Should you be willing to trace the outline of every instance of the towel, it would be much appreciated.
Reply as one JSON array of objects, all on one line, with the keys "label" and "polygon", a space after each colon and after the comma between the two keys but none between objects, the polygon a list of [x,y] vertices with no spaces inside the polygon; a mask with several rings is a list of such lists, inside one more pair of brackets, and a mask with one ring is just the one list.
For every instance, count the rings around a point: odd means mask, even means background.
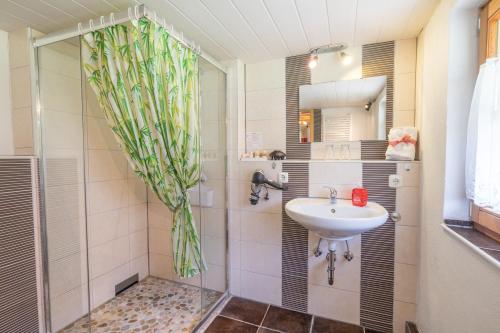
[{"label": "towel", "polygon": [[389,144],[386,153],[386,160],[398,160],[411,161],[415,159],[415,155],[417,138],[418,133],[416,128],[412,127],[395,127],[390,130],[388,137]]}]

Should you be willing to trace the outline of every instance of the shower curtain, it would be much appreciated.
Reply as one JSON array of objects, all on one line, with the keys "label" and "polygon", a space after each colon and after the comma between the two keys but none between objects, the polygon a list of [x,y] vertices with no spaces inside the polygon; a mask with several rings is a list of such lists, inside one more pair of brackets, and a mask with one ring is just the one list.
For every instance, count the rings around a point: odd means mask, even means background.
[{"label": "shower curtain", "polygon": [[135,172],[173,213],[172,240],[174,271],[181,277],[193,277],[207,268],[201,251],[200,240],[194,221],[188,194],[188,189],[197,185],[200,178],[200,134],[198,92],[198,55],[192,50],[184,46],[170,35],[164,28],[145,18],[133,21],[128,25],[121,24],[85,34],[82,38],[83,66],[91,86],[95,92],[108,123],[126,155]]}]

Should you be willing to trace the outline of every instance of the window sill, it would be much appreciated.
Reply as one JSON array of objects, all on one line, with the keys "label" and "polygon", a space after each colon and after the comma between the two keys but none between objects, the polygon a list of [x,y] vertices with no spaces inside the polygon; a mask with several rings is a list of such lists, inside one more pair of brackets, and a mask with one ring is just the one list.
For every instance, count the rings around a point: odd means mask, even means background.
[{"label": "window sill", "polygon": [[500,269],[500,243],[472,228],[471,224],[465,223],[456,224],[455,221],[446,221],[441,225],[445,231],[460,241],[483,258],[484,259]]}]

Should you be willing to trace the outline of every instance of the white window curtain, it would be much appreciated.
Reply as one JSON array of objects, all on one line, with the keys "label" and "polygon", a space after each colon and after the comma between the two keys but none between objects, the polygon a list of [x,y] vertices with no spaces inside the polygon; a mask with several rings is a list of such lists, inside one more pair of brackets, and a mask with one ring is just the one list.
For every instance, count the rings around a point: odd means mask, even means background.
[{"label": "white window curtain", "polygon": [[466,164],[466,195],[477,205],[490,208],[495,211],[500,212],[500,103],[500,62],[498,58],[488,59],[486,63],[481,66],[472,101],[469,118],[467,137]]}]

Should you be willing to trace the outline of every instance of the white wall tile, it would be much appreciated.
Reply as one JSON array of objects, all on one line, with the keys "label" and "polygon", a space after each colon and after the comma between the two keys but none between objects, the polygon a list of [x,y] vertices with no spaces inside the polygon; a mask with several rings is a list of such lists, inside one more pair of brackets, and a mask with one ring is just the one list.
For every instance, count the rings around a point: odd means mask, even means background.
[{"label": "white wall tile", "polygon": [[418,238],[419,228],[408,226],[396,225],[395,240],[395,261],[399,263],[411,264],[416,265],[418,262]]},{"label": "white wall tile", "polygon": [[[148,202],[148,219],[149,227],[152,228],[166,230],[171,230],[172,222],[172,214],[168,208],[162,203],[152,202]],[[151,195],[148,197],[151,198]]]},{"label": "white wall tile", "polygon": [[309,304],[308,308],[310,313],[320,316],[336,320],[353,323],[354,324],[359,324],[360,312],[360,297],[359,293],[320,286],[309,284]]},{"label": "white wall tile", "polygon": [[128,210],[129,232],[133,232],[141,230],[147,228],[148,220],[147,204],[142,204],[130,206],[129,205]]},{"label": "white wall tile", "polygon": [[226,270],[224,266],[214,265],[208,264],[208,269],[202,275],[202,286],[212,290],[216,290],[223,293],[226,289]]},{"label": "white wall tile", "polygon": [[200,232],[204,235],[214,237],[221,238],[219,239],[225,238],[226,228],[226,212],[224,209],[216,208],[201,208],[201,225],[202,227]]},{"label": "white wall tile", "polygon": [[130,276],[130,268],[128,263],[127,263],[112,270],[92,280],[90,285],[91,299],[91,303],[92,309],[106,302],[111,299],[115,296],[115,285],[121,282],[126,279]]},{"label": "white wall tile", "polygon": [[278,59],[252,64],[245,65],[246,86],[246,90],[249,91],[277,88],[285,88],[285,58],[282,59]]},{"label": "white wall tile", "polygon": [[120,208],[95,214],[89,214],[87,217],[89,240],[89,246],[91,247],[103,244],[112,240],[126,236],[129,233],[128,208]]},{"label": "white wall tile", "polygon": [[[256,273],[279,277],[281,276],[281,246],[269,245],[253,242],[249,242],[241,241],[241,266],[242,270],[249,271]],[[264,257],[267,260],[263,260]]]},{"label": "white wall tile", "polygon": [[240,289],[242,297],[265,303],[270,303],[281,307],[281,278],[245,271],[241,271],[240,283]]},{"label": "white wall tile", "polygon": [[135,259],[144,255],[148,253],[148,236],[147,231],[148,230],[144,229],[143,230],[132,233],[129,235],[130,249],[130,260]]},{"label": "white wall tile", "polygon": [[91,116],[87,116],[86,119],[86,124],[88,143],[88,149],[101,149],[116,150],[120,150],[120,147],[118,143],[108,125],[105,119]]},{"label": "white wall tile", "polygon": [[283,88],[271,89],[252,91],[248,91],[246,95],[246,121],[267,120],[282,120],[286,118],[286,92],[284,86]]},{"label": "white wall tile", "polygon": [[239,210],[235,209],[229,209],[228,216],[228,226],[229,238],[234,239],[240,240],[241,238],[241,214]]},{"label": "white wall tile", "polygon": [[12,106],[14,109],[26,107],[30,107],[32,103],[31,96],[30,67],[19,67],[11,69],[11,90]]},{"label": "white wall tile", "polygon": [[407,127],[405,126],[414,127],[415,125],[415,111],[413,110],[405,110],[403,111],[397,110],[394,112],[393,119],[393,126],[396,127]]},{"label": "white wall tile", "polygon": [[28,67],[30,64],[29,60],[28,41],[28,36],[26,28],[22,28],[9,32],[8,36],[9,40],[9,64],[11,68],[23,67]]},{"label": "white wall tile", "polygon": [[395,273],[394,292],[394,296],[395,300],[410,303],[416,303],[416,292],[417,270],[416,266],[407,264],[395,263]]},{"label": "white wall tile", "polygon": [[170,230],[163,229],[149,228],[149,251],[152,253],[161,254],[167,256],[172,256],[171,232]]},{"label": "white wall tile", "polygon": [[394,333],[406,333],[405,327],[405,323],[408,321],[416,322],[416,304],[396,301],[394,303]]},{"label": "white wall tile", "polygon": [[395,74],[394,83],[394,108],[396,111],[403,110],[415,110],[415,73],[402,73],[400,74]]},{"label": "white wall tile", "polygon": [[104,274],[115,268],[128,263],[130,247],[129,242],[129,237],[125,236],[91,248],[89,250],[89,259],[90,275],[92,279]]},{"label": "white wall tile", "polygon": [[416,70],[416,55],[417,43],[415,38],[411,38],[413,39],[397,40],[395,43],[395,74],[410,73],[414,73]]},{"label": "white wall tile", "polygon": [[51,299],[51,316],[52,328],[54,331],[58,331],[73,322],[80,318],[88,312],[89,305],[88,300],[88,285],[84,284],[55,298]]},{"label": "white wall tile", "polygon": [[127,171],[128,163],[123,152],[119,151],[99,150],[88,150],[88,159],[89,181],[92,182],[119,179],[127,179]]},{"label": "white wall tile", "polygon": [[348,243],[351,251],[354,255],[354,259],[350,262],[345,259],[343,255],[346,248],[344,241],[337,244],[337,259],[335,263],[335,279],[333,287],[328,284],[327,271],[328,263],[326,259],[328,252],[328,244],[326,240],[322,240],[321,247],[323,254],[319,257],[315,257],[313,252],[317,245],[319,237],[310,232],[309,237],[308,269],[309,283],[323,286],[329,288],[334,288],[356,292],[360,293],[361,255],[361,237],[357,236]]},{"label": "white wall tile", "polygon": [[207,263],[215,265],[224,266],[226,261],[226,245],[225,238],[212,237],[208,236],[204,236],[202,240],[202,249],[204,253]]},{"label": "white wall tile", "polygon": [[397,222],[397,225],[419,226],[419,208],[420,206],[419,189],[415,187],[401,187],[397,188],[396,203],[396,211],[401,214],[401,220]]},{"label": "white wall tile", "polygon": [[263,142],[262,146],[260,150],[265,150],[269,152],[275,150],[279,150],[286,151],[286,118],[281,118],[279,119],[273,119],[271,122],[269,119],[259,120],[247,120],[246,125],[247,133],[254,132],[261,133],[263,138]]},{"label": "white wall tile", "polygon": [[234,239],[230,238],[229,241],[229,250],[230,268],[233,269],[238,269],[238,271],[241,267],[241,241],[239,240]]},{"label": "white wall tile", "polygon": [[256,213],[248,211],[241,211],[241,239],[244,241],[258,242],[260,243],[281,246],[282,232],[282,214],[278,213]]},{"label": "white wall tile", "polygon": [[149,256],[150,260],[150,275],[161,278],[166,279],[172,280],[173,278],[172,258],[171,256],[150,252]]},{"label": "white wall tile", "polygon": [[402,187],[420,187],[420,163],[416,162],[397,162],[397,174],[402,177]]},{"label": "white wall tile", "polygon": [[19,148],[24,147],[33,147],[33,136],[32,134],[33,130],[32,115],[32,111],[29,107],[27,108],[20,108],[12,110],[12,117],[13,135],[14,143],[15,147]]},{"label": "white wall tile", "polygon": [[241,280],[240,282],[241,276],[241,270],[237,269],[231,269],[229,279],[230,279],[229,284],[229,290],[232,295],[239,296],[241,295]]},{"label": "white wall tile", "polygon": [[362,183],[362,163],[355,162],[351,163],[320,162],[311,162],[309,169],[309,183],[322,184],[326,183],[340,185],[344,185]]},{"label": "white wall tile", "polygon": [[112,180],[110,181],[106,181],[90,183],[88,185],[89,214],[92,215],[103,212],[120,208],[128,207],[128,189],[126,180]]},{"label": "white wall tile", "polygon": [[147,253],[143,255],[131,260],[130,263],[130,275],[132,275],[138,273],[139,275],[139,280],[143,279],[149,275],[149,266],[148,255]]}]

